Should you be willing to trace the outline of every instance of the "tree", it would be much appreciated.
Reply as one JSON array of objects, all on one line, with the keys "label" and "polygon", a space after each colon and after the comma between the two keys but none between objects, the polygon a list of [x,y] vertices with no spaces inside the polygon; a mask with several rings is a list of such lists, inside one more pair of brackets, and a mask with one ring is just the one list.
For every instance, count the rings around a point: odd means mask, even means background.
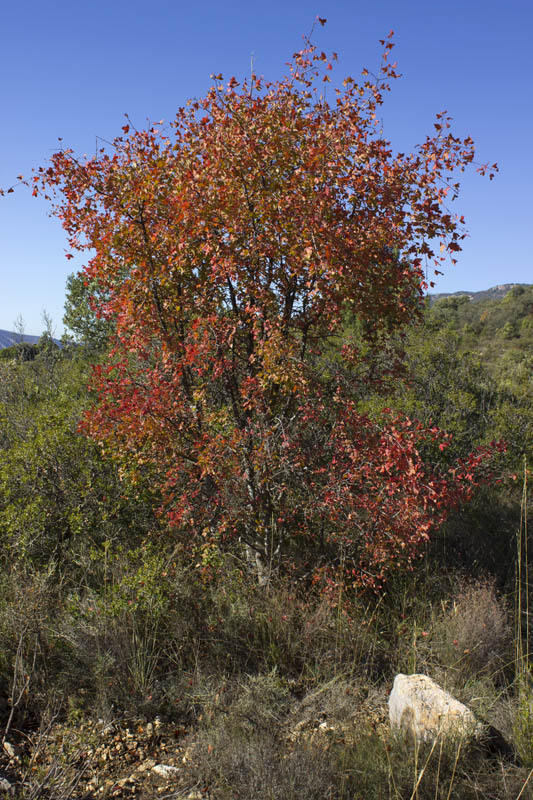
[{"label": "tree", "polygon": [[[95,251],[83,275],[100,293],[99,315],[116,323],[116,335],[106,363],[95,367],[94,384],[99,400],[85,417],[84,430],[117,458],[151,470],[164,493],[164,511],[173,525],[199,547],[241,547],[262,577],[274,566],[330,578],[342,568],[356,584],[378,585],[391,567],[410,561],[428,533],[454,503],[468,495],[474,471],[484,459],[478,452],[443,474],[434,474],[419,454],[419,445],[431,439],[446,448],[445,435],[387,411],[373,421],[357,409],[366,384],[376,385],[398,370],[398,363],[385,359],[370,363],[371,354],[420,315],[425,260],[437,265],[461,249],[462,221],[450,215],[444,204],[460,190],[453,176],[474,160],[473,140],[454,137],[447,114],[438,114],[434,132],[411,154],[396,153],[381,133],[377,113],[396,71],[389,58],[393,43],[388,37],[378,78],[346,79],[330,104],[324,94],[334,63],[310,43],[294,55],[286,78],[272,83],[254,75],[242,84],[216,76],[207,96],[180,109],[169,131],[157,126],[139,132],[126,125],[110,151],[104,148],[93,158],[78,159],[71,150],[62,150],[34,178],[34,192],[56,193],[56,208],[74,249]],[[347,317],[358,323],[345,330]]]},{"label": "tree", "polygon": [[18,337],[18,343],[22,343],[24,341],[24,337],[26,328],[25,322],[21,313],[19,313],[13,323],[13,326]]},{"label": "tree", "polygon": [[85,346],[89,351],[99,351],[105,348],[112,332],[112,322],[98,317],[96,307],[101,307],[108,298],[100,292],[97,283],[93,281],[89,282],[85,275],[72,273],[67,277],[65,308],[63,320],[64,325],[73,335],[75,341]]}]

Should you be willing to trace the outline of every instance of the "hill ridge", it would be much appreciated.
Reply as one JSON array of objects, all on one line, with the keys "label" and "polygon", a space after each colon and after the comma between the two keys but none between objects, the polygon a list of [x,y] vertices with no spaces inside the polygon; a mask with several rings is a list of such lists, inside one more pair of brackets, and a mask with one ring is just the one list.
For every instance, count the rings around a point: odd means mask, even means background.
[{"label": "hill ridge", "polygon": [[515,282],[496,285],[485,290],[481,290],[476,292],[465,290],[461,290],[453,292],[433,293],[428,294],[431,305],[439,300],[448,297],[468,296],[472,302],[481,302],[487,300],[497,300],[502,299],[515,287],[520,286],[526,288],[533,284]]},{"label": "hill ridge", "polygon": [[[37,344],[41,337],[36,335],[22,334],[6,330],[0,329],[0,350],[20,343]],[[60,339],[53,338],[54,343],[61,345]]]}]

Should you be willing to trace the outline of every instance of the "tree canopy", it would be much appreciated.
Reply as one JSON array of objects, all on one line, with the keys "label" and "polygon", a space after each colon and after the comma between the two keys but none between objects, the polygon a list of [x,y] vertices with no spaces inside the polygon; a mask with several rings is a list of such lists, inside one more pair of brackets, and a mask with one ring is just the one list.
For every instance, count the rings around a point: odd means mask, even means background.
[{"label": "tree canopy", "polygon": [[106,362],[95,367],[93,384],[98,396],[82,427],[126,468],[146,473],[164,492],[162,511],[174,527],[207,557],[218,548],[234,547],[252,561],[263,579],[273,567],[332,581],[340,571],[357,585],[379,586],[390,568],[410,562],[431,529],[461,499],[466,498],[487,451],[478,451],[440,471],[426,463],[420,450],[447,447],[447,437],[439,429],[387,411],[370,416],[359,409],[364,394],[400,374],[398,359],[387,348],[388,337],[419,318],[427,265],[438,268],[461,249],[463,219],[452,215],[445,204],[460,192],[456,175],[474,161],[474,142],[454,136],[447,114],[438,114],[435,129],[412,153],[397,153],[382,133],[377,113],[396,73],[390,37],[384,41],[380,73],[372,78],[365,69],[359,82],[350,77],[334,90],[331,78],[334,61],[309,42],[291,60],[286,78],[271,83],[255,75],[242,83],[217,76],[206,96],[181,108],[168,129],[158,124],[137,132],[125,124],[122,136],[91,158],[80,159],[69,149],[54,154],[50,167],[35,174],[34,193],[56,194],[56,208],[74,248],[92,253],[82,278],[93,287],[98,314],[116,330]]}]

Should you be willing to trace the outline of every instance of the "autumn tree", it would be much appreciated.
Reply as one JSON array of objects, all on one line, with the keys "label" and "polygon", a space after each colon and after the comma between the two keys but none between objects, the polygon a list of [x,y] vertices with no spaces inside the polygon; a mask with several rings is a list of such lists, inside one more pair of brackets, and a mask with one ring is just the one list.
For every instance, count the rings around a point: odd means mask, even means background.
[{"label": "autumn tree", "polygon": [[336,53],[330,59],[309,42],[291,60],[286,77],[273,83],[255,75],[243,83],[217,75],[206,96],[180,109],[168,129],[157,125],[138,131],[125,124],[122,135],[92,158],[78,159],[70,149],[55,153],[50,167],[35,174],[34,191],[56,195],[56,207],[73,249],[91,252],[83,280],[98,287],[100,317],[112,321],[116,332],[106,363],[95,367],[94,384],[99,399],[84,419],[84,430],[125,466],[150,475],[164,491],[163,511],[178,534],[202,551],[232,547],[254,565],[262,580],[273,567],[332,579],[341,570],[357,585],[379,585],[390,568],[409,563],[430,531],[469,490],[484,454],[475,453],[446,472],[435,473],[420,455],[420,444],[446,448],[448,439],[438,430],[385,411],[371,419],[358,409],[364,392],[399,374],[398,360],[387,348],[388,337],[417,319],[425,286],[424,269],[456,255],[463,235],[462,224],[445,206],[460,190],[454,176],[474,160],[473,142],[453,136],[447,114],[438,114],[434,132],[411,153],[396,153],[381,131],[377,113],[396,73],[390,37],[383,41],[383,59],[377,77],[347,78],[335,89],[330,81]]}]

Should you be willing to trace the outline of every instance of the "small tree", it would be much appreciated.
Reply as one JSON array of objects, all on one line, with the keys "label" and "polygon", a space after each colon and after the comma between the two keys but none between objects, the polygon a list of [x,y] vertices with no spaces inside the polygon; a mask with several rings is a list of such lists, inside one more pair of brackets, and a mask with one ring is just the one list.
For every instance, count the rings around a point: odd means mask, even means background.
[{"label": "small tree", "polygon": [[86,275],[72,273],[67,277],[65,307],[63,322],[66,328],[71,332],[76,343],[81,344],[90,351],[100,351],[106,347],[113,329],[112,322],[98,316],[97,309],[102,307],[109,298],[100,292],[96,281],[89,281]]},{"label": "small tree", "polygon": [[26,328],[26,324],[23,317],[21,313],[19,313],[13,323],[14,329],[17,335],[17,343],[21,343],[24,341],[24,337]]},{"label": "small tree", "polygon": [[106,364],[95,367],[94,384],[100,398],[85,418],[84,429],[112,454],[150,472],[164,491],[167,519],[199,547],[241,547],[262,577],[277,564],[301,574],[337,574],[341,566],[356,584],[378,585],[391,567],[410,562],[429,530],[468,490],[482,454],[473,455],[445,474],[434,475],[419,455],[419,445],[433,439],[444,449],[447,440],[439,431],[384,412],[376,421],[359,412],[358,401],[368,388],[399,372],[395,359],[386,357],[387,337],[418,318],[424,287],[423,260],[440,262],[460,250],[461,224],[443,205],[460,187],[451,177],[474,160],[473,140],[454,137],[446,114],[438,114],[435,130],[413,153],[396,155],[380,131],[377,113],[396,71],[389,58],[393,43],[387,39],[378,78],[346,79],[330,104],[324,96],[334,62],[309,43],[294,56],[285,79],[269,83],[255,75],[240,85],[234,77],[224,86],[220,74],[206,97],[180,109],[168,132],[157,126],[133,133],[127,124],[110,151],[80,161],[69,149],[55,154],[50,168],[35,176],[35,191],[59,191],[58,211],[74,248],[95,250],[83,277],[99,288],[99,313],[116,324],[116,336]]}]

